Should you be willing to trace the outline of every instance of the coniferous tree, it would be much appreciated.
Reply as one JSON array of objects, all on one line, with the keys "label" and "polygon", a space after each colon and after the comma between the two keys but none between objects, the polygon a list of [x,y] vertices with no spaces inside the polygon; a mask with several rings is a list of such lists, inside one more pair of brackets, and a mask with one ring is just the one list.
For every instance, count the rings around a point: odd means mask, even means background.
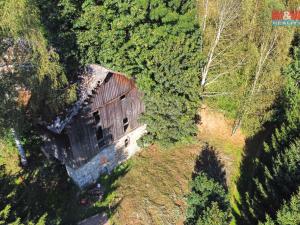
[{"label": "coniferous tree", "polygon": [[228,211],[221,210],[216,202],[214,202],[210,205],[212,206],[207,208],[206,209],[198,219],[196,224],[199,225],[228,225],[230,216],[228,215],[230,215]]},{"label": "coniferous tree", "polygon": [[186,215],[186,225],[198,225],[202,224],[209,225],[225,225],[229,224],[230,218],[230,205],[229,201],[228,196],[223,186],[211,178],[208,178],[206,174],[202,172],[200,172],[192,183],[192,188],[187,200],[188,207]]},{"label": "coniferous tree", "polygon": [[199,78],[201,62],[201,35],[198,28],[196,13],[195,1],[133,0],[126,2],[114,0],[96,1],[87,0],[82,4],[83,12],[75,25],[77,31],[78,43],[81,53],[82,63],[98,63],[109,68],[122,72],[136,79],[141,90],[145,93],[144,97],[146,112],[143,121],[148,124],[149,135],[144,138],[145,142],[158,142],[164,145],[186,140],[197,133],[194,120],[199,104]]},{"label": "coniferous tree", "polygon": [[265,145],[263,150],[257,157],[254,162],[254,172],[252,178],[244,177],[244,184],[241,201],[242,221],[251,224],[256,224],[260,221],[263,222],[267,215],[274,219],[277,212],[285,201],[289,201],[291,197],[298,189],[300,185],[300,134],[300,116],[299,112],[300,100],[299,76],[298,72],[299,55],[296,49],[295,59],[284,73],[286,77],[286,81],[281,98],[281,105],[282,109],[280,114],[282,124],[280,128],[276,129],[270,141]]},{"label": "coniferous tree", "polygon": [[[11,217],[12,217],[11,207],[12,206],[8,205],[2,210],[0,210],[0,225],[23,225],[25,224],[21,223],[21,219],[20,218],[16,218],[12,219]],[[46,223],[46,219],[47,215],[46,214],[40,218],[39,219],[36,223],[30,222],[28,222],[28,225],[45,225]]]},{"label": "coniferous tree", "polygon": [[[19,200],[16,194],[17,190],[17,186],[15,183],[15,177],[8,174],[4,166],[0,164],[0,225],[5,225],[9,224],[14,225],[23,225],[23,223],[21,223],[21,218],[19,218],[18,213],[13,210],[12,204],[17,204],[15,203]],[[46,223],[47,214],[44,214],[44,215],[37,219],[36,222],[37,223],[29,222],[26,224],[33,225],[45,225]]]},{"label": "coniferous tree", "polygon": [[195,168],[193,176],[194,178],[191,184],[191,192],[188,196],[187,201],[188,208],[186,214],[186,220],[185,224],[190,225],[225,225],[229,224],[231,217],[231,213],[228,192],[226,182],[226,172],[223,164],[214,148],[206,144],[202,149],[200,155],[198,156],[195,164]]},{"label": "coniferous tree", "polygon": [[[17,128],[28,121],[28,114],[32,118],[36,119],[41,116],[45,119],[52,119],[53,115],[57,114],[63,110],[66,104],[73,102],[76,97],[74,87],[68,88],[67,80],[64,71],[59,62],[59,56],[48,43],[45,37],[43,24],[41,24],[39,11],[33,1],[25,0],[16,1],[6,0],[0,0],[0,55],[1,69],[0,85],[1,93],[0,116],[1,128]],[[23,104],[22,100],[22,92],[27,95]]]},{"label": "coniferous tree", "polygon": [[199,92],[198,93],[199,81],[197,74],[198,70],[197,65],[199,58],[197,52],[191,52],[190,45],[197,45],[197,38],[192,38],[183,34],[178,37],[173,37],[166,43],[158,44],[157,48],[151,51],[148,62],[150,70],[143,71],[137,79],[137,82],[145,94],[144,100],[146,105],[146,111],[142,117],[142,121],[146,123],[148,127],[149,134],[145,136],[143,140],[147,143],[157,141],[161,144],[166,145],[180,141],[186,141],[197,133],[194,118],[197,112],[200,103]]},{"label": "coniferous tree", "polygon": [[81,5],[84,0],[55,0],[51,1],[43,0],[34,0],[35,4],[40,10],[41,22],[45,28],[45,35],[50,45],[54,47],[59,55],[59,60],[61,64],[65,69],[68,80],[75,81],[77,78],[77,71],[80,66],[79,62],[78,47],[76,41],[76,35],[74,29],[74,24],[76,19],[80,16],[81,10]]},{"label": "coniferous tree", "polygon": [[298,191],[291,199],[290,201],[284,203],[280,210],[277,211],[275,219],[271,219],[268,215],[267,217],[267,221],[263,223],[258,223],[261,225],[293,225],[300,224],[300,191]]}]

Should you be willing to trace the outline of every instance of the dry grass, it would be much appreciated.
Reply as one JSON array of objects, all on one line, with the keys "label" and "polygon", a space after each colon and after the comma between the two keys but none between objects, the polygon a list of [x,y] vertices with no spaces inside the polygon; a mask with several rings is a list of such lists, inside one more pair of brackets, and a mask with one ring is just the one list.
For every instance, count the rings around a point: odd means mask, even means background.
[{"label": "dry grass", "polygon": [[120,181],[120,186],[117,191],[117,195],[120,200],[120,204],[114,217],[116,224],[165,224],[183,224],[185,211],[186,207],[185,202],[185,196],[188,192],[188,185],[194,166],[195,159],[200,150],[200,145],[195,145],[191,146],[179,147],[173,149],[165,150],[161,150],[153,146],[132,159],[132,168]]},{"label": "dry grass", "polygon": [[223,114],[215,111],[206,106],[203,106],[200,111],[201,117],[201,123],[199,126],[199,139],[204,142],[207,142],[211,145],[215,147],[225,165],[227,177],[227,181],[230,187],[233,187],[235,178],[239,175],[239,165],[241,161],[246,138],[243,134],[239,128],[234,135],[231,135],[233,121],[225,118]]},{"label": "dry grass", "polygon": [[199,128],[199,144],[174,148],[167,150],[162,150],[154,146],[144,150],[130,161],[130,169],[127,174],[117,181],[116,200],[119,204],[112,218],[116,224],[129,225],[133,224],[142,225],[156,225],[183,224],[186,206],[185,201],[185,197],[189,190],[189,181],[194,170],[195,160],[200,151],[203,144],[207,142],[211,145],[215,147],[225,166],[227,177],[227,181],[232,195],[236,195],[234,180],[238,175],[240,162],[245,141],[245,138],[239,130],[236,135],[231,136],[231,127],[232,121],[227,120],[222,114],[211,110],[207,107],[201,108],[201,116],[202,122]]}]

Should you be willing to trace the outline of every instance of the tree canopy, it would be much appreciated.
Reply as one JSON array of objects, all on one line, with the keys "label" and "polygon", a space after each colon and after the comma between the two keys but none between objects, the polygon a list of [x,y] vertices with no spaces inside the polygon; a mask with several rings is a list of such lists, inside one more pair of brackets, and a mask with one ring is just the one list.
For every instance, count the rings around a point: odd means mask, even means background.
[{"label": "tree canopy", "polygon": [[197,133],[194,120],[199,104],[199,78],[201,62],[201,35],[196,17],[195,1],[133,0],[129,2],[108,1],[85,1],[82,6],[83,12],[75,24],[82,63],[97,63],[124,73],[136,79],[138,85],[144,94],[144,99],[146,107],[146,112],[142,119],[148,126],[149,133],[144,139],[144,143],[157,142],[163,145],[167,145],[188,140]]},{"label": "tree canopy", "polygon": [[[41,116],[46,120],[51,118],[62,110],[69,103],[75,100],[74,89],[68,88],[68,84],[63,67],[59,64],[59,56],[49,44],[44,34],[44,28],[40,20],[39,10],[33,2],[28,0],[14,1],[9,0],[0,2],[1,16],[0,26],[1,50],[0,54],[1,66],[1,76],[0,80],[1,96],[1,127],[9,128],[13,127],[17,128],[27,120],[23,118],[28,114],[24,111],[25,107],[30,111],[31,117],[36,119]],[[26,94],[24,103],[22,103],[22,93]]]},{"label": "tree canopy", "polygon": [[[49,122],[76,100],[77,76],[83,66],[94,63],[125,74],[134,79],[143,95],[146,111],[141,117],[141,122],[147,124],[147,134],[142,138],[141,145],[156,143],[164,147],[179,143],[190,143],[197,134],[198,110],[203,102],[223,112],[234,121],[232,134],[240,127],[248,136],[246,142],[253,137],[268,123],[273,123],[264,144],[253,157],[249,172],[243,163],[237,184],[240,197],[237,201],[239,224],[249,224],[282,225],[299,223],[300,149],[300,35],[292,28],[270,26],[272,10],[296,9],[299,0],[242,0],[131,0],[127,1],[119,0],[0,0],[0,151],[0,168],[0,224],[44,223],[63,224],[67,206],[51,197],[64,195],[59,186],[64,175],[53,172],[57,164],[45,164],[39,161],[35,168],[12,177],[2,166],[6,160],[17,160],[11,157],[11,145],[1,140],[10,138],[9,129],[13,128],[35,141],[35,136],[25,130],[36,128],[31,125],[43,121]],[[187,197],[186,224],[205,225],[227,225],[233,217],[225,179],[211,176],[208,165],[204,165],[195,175],[191,184],[191,192]],[[38,191],[45,196],[46,201],[39,200]],[[52,209],[51,203],[59,206],[59,210]],[[16,185],[25,175],[25,182]],[[49,219],[43,212],[49,213]],[[68,200],[75,198],[70,195]]]},{"label": "tree canopy", "polygon": [[293,62],[287,68],[284,73],[286,80],[279,102],[279,111],[277,121],[279,121],[280,127],[276,129],[271,138],[265,145],[253,162],[254,169],[251,180],[247,175],[242,176],[243,184],[240,188],[242,195],[241,207],[243,212],[242,216],[243,220],[250,224],[255,224],[259,221],[264,222],[267,214],[270,218],[275,218],[277,212],[285,201],[289,201],[292,195],[294,195],[300,186],[299,173],[300,157],[299,159],[300,144],[299,133],[300,129],[299,110],[300,102],[299,74],[297,73],[299,60],[298,50],[296,46]]},{"label": "tree canopy", "polygon": [[276,218],[274,220],[267,216],[267,221],[264,223],[258,223],[261,225],[284,225],[299,224],[300,222],[300,197],[299,190],[295,195],[294,194],[290,200],[290,201],[284,203],[280,210],[278,210],[276,214]]}]

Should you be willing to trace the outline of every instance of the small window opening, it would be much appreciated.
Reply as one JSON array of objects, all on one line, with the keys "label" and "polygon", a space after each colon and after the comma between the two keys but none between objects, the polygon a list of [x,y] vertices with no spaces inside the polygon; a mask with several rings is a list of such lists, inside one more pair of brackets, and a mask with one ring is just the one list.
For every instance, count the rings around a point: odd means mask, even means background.
[{"label": "small window opening", "polygon": [[126,132],[129,126],[128,118],[127,117],[123,119],[123,126],[124,132]]},{"label": "small window opening", "polygon": [[123,94],[120,98],[120,100],[122,100],[126,98],[125,94],[124,96]]},{"label": "small window opening", "polygon": [[94,118],[96,123],[99,123],[100,121],[100,116],[98,111],[97,111],[93,113]]},{"label": "small window opening", "polygon": [[97,137],[97,139],[98,141],[102,139],[103,139],[103,131],[101,126],[99,126],[96,133]]},{"label": "small window opening", "polygon": [[129,139],[127,139],[129,138],[125,139],[125,147],[128,147],[129,143]]},{"label": "small window opening", "polygon": [[106,76],[106,79],[105,77],[104,81],[106,84],[110,79],[112,77],[113,73],[109,72]]}]

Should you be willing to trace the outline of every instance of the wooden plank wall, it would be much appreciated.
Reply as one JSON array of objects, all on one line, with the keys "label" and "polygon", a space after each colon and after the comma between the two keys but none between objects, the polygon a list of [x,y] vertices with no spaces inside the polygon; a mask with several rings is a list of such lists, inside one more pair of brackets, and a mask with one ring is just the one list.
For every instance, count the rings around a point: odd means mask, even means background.
[{"label": "wooden plank wall", "polygon": [[[141,95],[138,91],[133,81],[122,75],[117,74],[113,74],[110,78],[96,89],[94,95],[90,101],[89,110],[84,113],[82,112],[74,118],[68,130],[68,135],[70,140],[72,152],[69,155],[69,161],[73,166],[77,167],[85,163],[99,152],[98,142],[96,136],[96,124],[93,115],[94,111],[98,111],[100,116],[100,122],[104,135],[108,137],[109,134],[112,138],[110,143],[117,140],[125,134],[123,128],[123,119],[127,117],[129,122],[129,126],[127,133],[139,125],[138,120],[139,115],[144,111],[144,105],[141,100]],[[124,100],[119,98],[125,94]]]},{"label": "wooden plank wall", "polygon": [[68,152],[68,164],[74,167],[77,167],[85,163],[91,158],[97,154],[98,150],[98,145],[96,137],[95,129],[93,125],[93,117],[86,117],[78,115],[73,120],[72,124],[67,130],[67,134],[68,134],[71,147],[71,152]]}]

